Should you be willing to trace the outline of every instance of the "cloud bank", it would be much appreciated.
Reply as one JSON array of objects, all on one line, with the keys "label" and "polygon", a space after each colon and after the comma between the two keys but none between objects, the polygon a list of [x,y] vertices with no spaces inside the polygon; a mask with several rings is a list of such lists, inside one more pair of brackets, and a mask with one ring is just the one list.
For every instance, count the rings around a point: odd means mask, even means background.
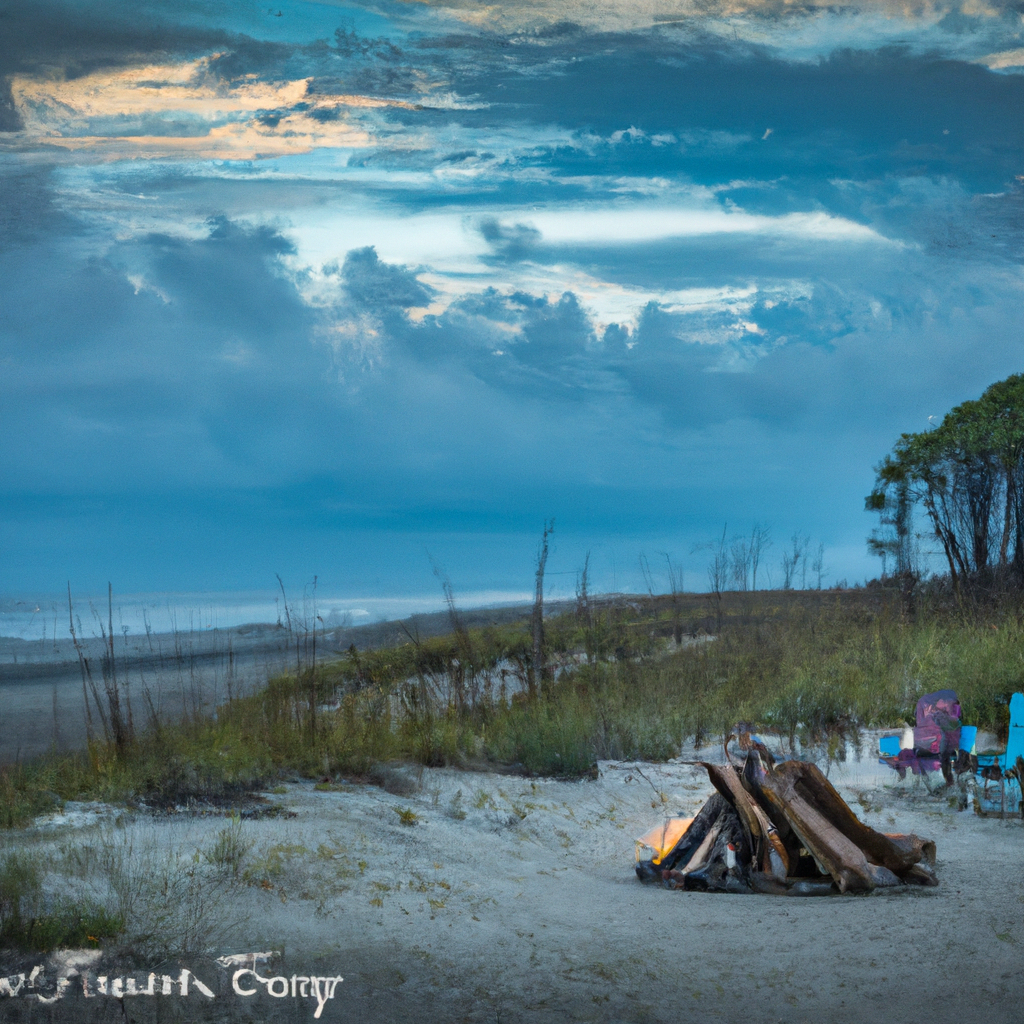
[{"label": "cloud bank", "polygon": [[[442,553],[467,586],[513,586],[528,569],[537,524],[555,514],[566,573],[593,546],[609,587],[641,550],[673,550],[701,578],[695,546],[728,523],[771,522],[780,538],[797,529],[825,542],[835,578],[873,571],[860,545],[870,526],[861,510],[874,465],[896,437],[1021,367],[1024,78],[1016,73],[1020,23],[1010,8],[740,5],[706,9],[591,4],[568,26],[544,3],[507,6],[497,20],[477,4],[355,7],[353,17],[297,3],[266,19],[202,4],[143,4],[132,29],[120,3],[5,8],[0,58],[0,427],[4,432],[0,501],[7,589],[57,589],[70,572],[133,574],[136,588],[254,585],[284,566],[381,589],[431,587],[424,546]],[[825,46],[820,24],[842,18],[844,47]]]}]

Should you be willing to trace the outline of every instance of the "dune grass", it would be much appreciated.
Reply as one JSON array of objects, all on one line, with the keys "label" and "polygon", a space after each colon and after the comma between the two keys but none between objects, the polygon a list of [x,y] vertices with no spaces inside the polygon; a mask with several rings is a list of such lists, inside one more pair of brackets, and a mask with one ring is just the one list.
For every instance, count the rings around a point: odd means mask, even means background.
[{"label": "dune grass", "polygon": [[[940,688],[956,689],[967,721],[998,731],[1006,728],[1008,696],[1024,685],[1024,627],[1014,608],[971,613],[933,606],[907,614],[897,593],[869,589],[843,592],[763,592],[725,595],[711,607],[707,598],[687,594],[682,606],[657,597],[605,604],[553,618],[547,626],[546,670],[538,694],[528,690],[531,644],[529,624],[473,629],[371,652],[354,651],[304,674],[278,677],[256,694],[234,699],[209,716],[153,724],[126,748],[94,741],[85,752],[56,753],[29,762],[0,766],[0,827],[20,826],[60,800],[89,798],[164,804],[229,799],[265,785],[281,775],[367,777],[378,764],[405,760],[430,765],[503,766],[525,773],[580,777],[592,772],[597,759],[668,759],[686,739],[716,743],[740,721],[834,751],[860,727],[893,726],[911,720],[918,696]],[[689,637],[678,647],[670,641],[681,623]],[[720,624],[716,639],[706,639],[706,626]]]},{"label": "dune grass", "polygon": [[58,898],[44,891],[41,867],[36,858],[26,851],[10,851],[0,857],[0,948],[13,948],[32,951],[46,951],[66,946],[79,947],[96,947],[102,940],[119,934],[124,928],[124,919],[99,904]]}]

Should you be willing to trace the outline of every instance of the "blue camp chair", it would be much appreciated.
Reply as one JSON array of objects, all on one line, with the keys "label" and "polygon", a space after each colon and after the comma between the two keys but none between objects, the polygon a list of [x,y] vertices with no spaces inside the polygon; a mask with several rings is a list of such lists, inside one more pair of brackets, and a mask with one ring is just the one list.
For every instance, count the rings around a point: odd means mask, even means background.
[{"label": "blue camp chair", "polygon": [[979,768],[986,766],[996,766],[1005,771],[1015,766],[1017,757],[1024,757],[1024,693],[1013,693],[1010,703],[1010,721],[1007,745],[1005,753],[994,755],[978,755],[978,761]]},{"label": "blue camp chair", "polygon": [[975,753],[975,743],[978,730],[976,726],[962,726],[959,745],[959,750],[969,755]]},{"label": "blue camp chair", "polygon": [[[879,740],[879,753],[881,758],[892,757],[898,757],[900,751],[901,737],[898,735],[883,736]],[[882,763],[889,763],[884,761]]]},{"label": "blue camp chair", "polygon": [[981,815],[994,814],[1002,816],[1020,813],[1022,805],[1021,781],[1015,774],[1007,777],[1007,771],[1015,771],[1018,758],[1024,758],[1024,693],[1018,692],[1013,694],[1009,706],[1010,720],[1006,750],[1001,754],[976,755],[977,763],[975,797],[975,809]]}]

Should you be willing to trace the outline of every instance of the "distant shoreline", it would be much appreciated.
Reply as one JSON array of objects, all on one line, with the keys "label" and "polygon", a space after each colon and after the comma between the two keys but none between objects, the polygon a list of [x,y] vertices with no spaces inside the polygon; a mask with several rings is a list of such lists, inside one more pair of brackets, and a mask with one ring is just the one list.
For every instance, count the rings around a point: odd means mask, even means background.
[{"label": "distant shoreline", "polygon": [[[255,623],[231,627],[145,634],[115,634],[114,651],[119,682],[141,715],[150,701],[173,718],[197,702],[209,712],[233,694],[252,691],[274,676],[308,664],[313,633],[276,624]],[[39,755],[52,748],[69,749],[84,747],[87,737],[83,699],[82,667],[72,638],[29,640],[0,636],[0,762]],[[448,633],[453,629],[449,611],[415,614],[403,619],[316,631],[317,663],[341,659],[353,644],[359,650],[375,649]],[[459,621],[468,628],[519,622],[531,613],[529,605],[458,610]],[[102,689],[102,665],[109,643],[102,637],[78,638],[95,684]],[[548,602],[545,610],[558,611],[570,606],[568,602]]]},{"label": "distant shoreline", "polygon": [[[118,668],[140,669],[165,668],[170,662],[216,660],[231,657],[243,658],[292,650],[296,642],[312,641],[313,631],[274,623],[250,623],[241,625],[145,634],[114,634],[114,650]],[[359,649],[375,649],[409,641],[410,635],[428,637],[445,634],[452,629],[449,611],[419,613],[403,618],[352,626],[320,627],[315,633],[322,657],[340,657],[353,644]],[[35,676],[46,678],[70,670],[79,671],[78,653],[70,636],[35,640],[0,636],[0,683],[26,681]],[[503,624],[518,621],[530,614],[531,605],[522,605],[458,610],[459,620],[468,627]],[[82,651],[90,661],[106,656],[108,639],[96,635],[77,638]],[[546,611],[563,610],[568,602],[546,602]]]},{"label": "distant shoreline", "polygon": [[[258,628],[274,625],[302,629],[314,622],[328,631],[372,625],[445,611],[447,605],[441,592],[402,596],[337,595],[326,592],[314,593],[307,587],[299,591],[253,591],[113,593],[112,609],[107,596],[72,592],[71,610],[79,637],[99,635],[112,627],[116,637],[154,637],[159,634],[192,633]],[[20,639],[33,643],[51,644],[69,638],[69,603],[67,593],[40,595],[0,595],[0,640]],[[532,593],[491,589],[460,592],[459,605],[469,609],[515,607],[532,602]]]}]

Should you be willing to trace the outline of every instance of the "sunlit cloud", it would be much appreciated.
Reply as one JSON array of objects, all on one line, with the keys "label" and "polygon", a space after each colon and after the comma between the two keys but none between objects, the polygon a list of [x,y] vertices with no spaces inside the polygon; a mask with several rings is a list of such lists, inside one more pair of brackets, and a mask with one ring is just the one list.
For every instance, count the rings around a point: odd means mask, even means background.
[{"label": "sunlit cloud", "polygon": [[[54,147],[94,154],[103,159],[138,158],[177,158],[219,160],[247,160],[305,153],[317,148],[343,148],[368,145],[375,136],[352,115],[388,107],[413,107],[410,102],[356,94],[309,95],[309,78],[272,82],[259,80],[255,74],[227,83],[209,71],[216,54],[191,61],[99,72],[66,81],[14,75],[11,82],[11,99],[24,127],[7,138],[14,148]],[[438,98],[444,106],[454,103],[449,95]]]},{"label": "sunlit cloud", "polygon": [[57,131],[76,131],[96,118],[124,118],[155,114],[159,115],[188,114],[212,122],[234,113],[289,107],[302,100],[307,91],[308,79],[284,82],[260,82],[251,74],[239,83],[225,83],[210,72],[210,63],[220,54],[191,61],[99,72],[65,81],[15,76],[11,84],[14,101],[26,124],[26,130],[38,134]]},{"label": "sunlit cloud", "polygon": [[1017,48],[987,55],[978,61],[993,70],[998,70],[1024,66],[1024,48]]},{"label": "sunlit cloud", "polygon": [[314,129],[306,124],[307,118],[285,117],[272,129],[253,122],[212,127],[204,136],[171,136],[159,135],[50,137],[45,140],[47,145],[97,155],[100,159],[115,160],[145,158],[154,159],[251,160],[306,153],[317,147],[355,147],[368,145],[371,137],[364,131],[336,122]]}]

